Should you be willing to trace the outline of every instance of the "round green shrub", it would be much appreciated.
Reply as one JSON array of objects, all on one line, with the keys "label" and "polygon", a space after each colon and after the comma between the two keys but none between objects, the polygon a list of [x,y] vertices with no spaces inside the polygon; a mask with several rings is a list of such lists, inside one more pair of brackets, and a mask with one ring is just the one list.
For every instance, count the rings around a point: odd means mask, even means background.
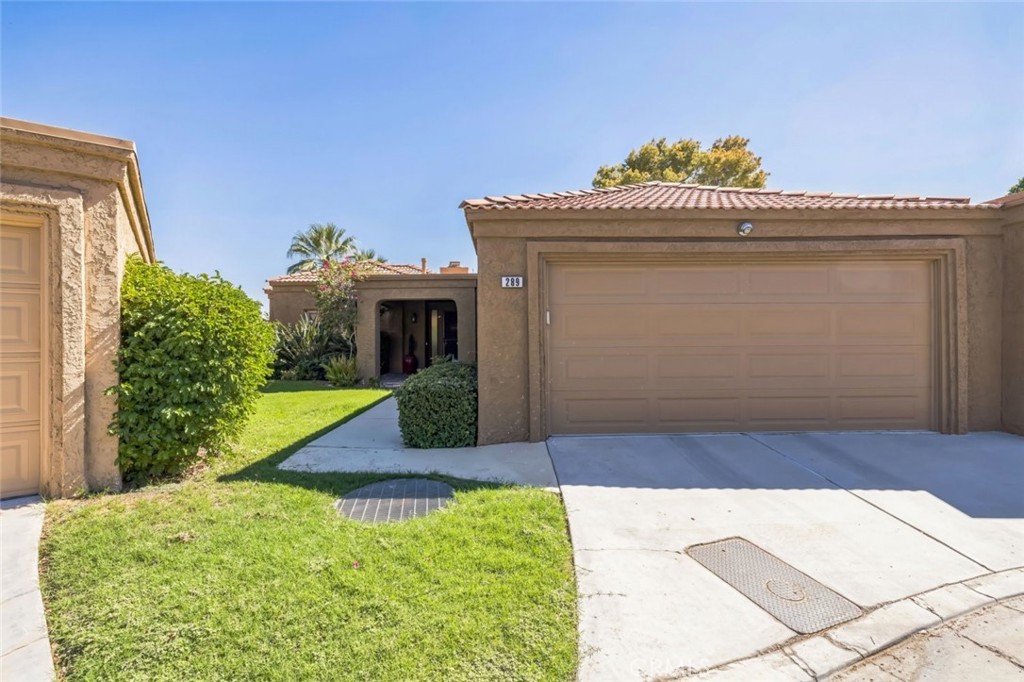
[{"label": "round green shrub", "polygon": [[213,454],[223,449],[240,431],[255,405],[259,390],[271,372],[275,335],[271,324],[262,319],[261,306],[235,286],[218,276],[177,274],[161,264],[147,264],[135,256],[127,261],[121,296],[121,345],[118,355],[119,384],[109,390],[116,396],[118,409],[110,431],[120,438],[118,463],[128,481],[178,474],[195,462],[201,449]]},{"label": "round green shrub", "polygon": [[478,386],[475,366],[458,362],[436,360],[434,364],[408,378],[395,392],[399,413],[399,425],[404,443],[409,447],[420,448],[470,447],[476,445],[477,427],[477,408]]}]

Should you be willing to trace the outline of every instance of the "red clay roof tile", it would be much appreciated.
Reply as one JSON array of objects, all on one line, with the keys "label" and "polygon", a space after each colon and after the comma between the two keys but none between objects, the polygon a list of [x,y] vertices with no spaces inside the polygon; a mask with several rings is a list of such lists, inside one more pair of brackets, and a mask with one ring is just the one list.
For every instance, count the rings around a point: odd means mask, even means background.
[{"label": "red clay roof tile", "polygon": [[[363,274],[371,276],[376,275],[409,275],[432,274],[429,270],[425,273],[419,265],[383,263],[376,261],[367,261],[362,264]],[[288,274],[268,279],[268,283],[316,282],[318,277],[316,269]]]},{"label": "red clay roof tile", "polygon": [[862,195],[820,192],[720,187],[655,181],[646,183],[606,188],[490,197],[465,200],[459,208],[479,210],[575,210],[616,209],[898,209],[921,208],[936,209],[981,209],[996,208],[994,204],[971,204],[969,198],[900,196],[890,194]]}]

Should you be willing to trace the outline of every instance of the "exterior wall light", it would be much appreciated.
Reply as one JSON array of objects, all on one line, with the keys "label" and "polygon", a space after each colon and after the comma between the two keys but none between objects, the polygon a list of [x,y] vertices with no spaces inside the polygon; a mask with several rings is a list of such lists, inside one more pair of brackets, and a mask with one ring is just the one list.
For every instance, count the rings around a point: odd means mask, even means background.
[{"label": "exterior wall light", "polygon": [[737,227],[737,233],[741,236],[749,236],[752,232],[754,228],[753,224],[749,221],[745,221],[740,223]]}]

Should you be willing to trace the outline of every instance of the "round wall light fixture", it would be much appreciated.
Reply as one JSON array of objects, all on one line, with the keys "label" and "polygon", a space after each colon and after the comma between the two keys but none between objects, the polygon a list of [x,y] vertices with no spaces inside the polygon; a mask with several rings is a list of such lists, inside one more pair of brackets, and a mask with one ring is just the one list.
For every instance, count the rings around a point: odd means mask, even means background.
[{"label": "round wall light fixture", "polygon": [[737,227],[737,233],[741,236],[749,236],[752,232],[754,228],[753,224],[749,221],[745,221],[740,223]]}]

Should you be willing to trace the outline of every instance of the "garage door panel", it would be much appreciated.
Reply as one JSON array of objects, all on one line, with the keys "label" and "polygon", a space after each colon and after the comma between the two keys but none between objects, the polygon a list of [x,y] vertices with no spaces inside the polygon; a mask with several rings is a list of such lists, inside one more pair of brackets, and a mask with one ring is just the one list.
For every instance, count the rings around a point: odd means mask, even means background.
[{"label": "garage door panel", "polygon": [[742,371],[743,356],[740,352],[723,353],[691,352],[687,354],[671,353],[656,356],[656,375],[661,381],[661,385],[672,385],[673,380],[682,380],[690,382],[702,380],[732,380],[728,383],[734,386]]},{"label": "garage door panel", "polygon": [[9,428],[0,429],[0,468],[3,472],[3,481],[2,494],[6,497],[37,493],[39,485],[40,463],[39,454],[40,442],[40,432],[37,425],[26,428],[9,429]]},{"label": "garage door panel", "polygon": [[[553,319],[546,347],[549,430],[553,433],[663,432],[769,430],[928,429],[932,424],[934,358],[932,348],[931,266],[925,262],[830,263],[758,263],[720,266],[662,265],[645,271],[647,293],[637,296],[636,268],[588,266],[588,277],[601,277],[603,291],[614,290],[620,271],[628,274],[633,300],[576,290],[570,298],[556,286],[547,294]],[[580,266],[553,266],[552,282],[571,280],[558,272]]]},{"label": "garage door panel", "polygon": [[621,425],[646,425],[648,418],[648,396],[603,398],[587,395],[574,394],[564,398],[564,419],[567,424],[576,425],[610,424]]},{"label": "garage door panel", "polygon": [[5,287],[24,284],[32,287],[37,286],[41,278],[40,229],[32,227],[20,227],[5,225],[0,236],[0,277]]},{"label": "garage door panel", "polygon": [[648,281],[646,270],[639,268],[626,269],[620,268],[615,271],[614,277],[609,277],[606,268],[600,267],[596,268],[581,267],[556,273],[552,279],[553,285],[561,294],[566,303],[606,302],[609,298],[617,298],[635,296],[647,295]]},{"label": "garage door panel", "polygon": [[42,428],[42,241],[40,228],[0,223],[0,497],[38,493],[40,479]]},{"label": "garage door panel", "polygon": [[919,428],[920,420],[927,418],[927,412],[921,408],[926,398],[927,389],[901,391],[895,394],[864,393],[859,395],[848,393],[837,397],[837,418],[843,422],[851,424],[861,423],[892,428]]},{"label": "garage door panel", "polygon": [[746,321],[744,326],[749,342],[758,344],[767,342],[780,343],[800,342],[827,343],[831,337],[832,323],[832,310],[826,306],[795,305],[786,307],[780,307],[763,305],[738,311],[735,313]]},{"label": "garage door panel", "polygon": [[0,362],[0,413],[6,425],[18,421],[38,421],[40,414],[40,383],[38,379],[40,368],[38,359],[18,362]]},{"label": "garage door panel", "polygon": [[785,353],[757,351],[749,354],[747,371],[750,380],[772,380],[773,385],[809,379],[819,379],[831,383],[832,376],[831,367],[831,353]]},{"label": "garage door panel", "polygon": [[0,302],[0,343],[4,344],[4,353],[26,352],[37,353],[40,345],[40,309],[38,292],[24,292],[15,290],[6,292]]},{"label": "garage door panel", "polygon": [[741,400],[733,396],[709,397],[662,397],[654,400],[657,417],[655,424],[658,431],[671,432],[681,426],[685,430],[712,430],[721,429],[730,430],[740,422]]},{"label": "garage door panel", "polygon": [[634,382],[646,380],[649,372],[648,366],[649,358],[646,354],[640,355],[632,355],[628,353],[588,355],[578,353],[567,355],[562,366],[564,367],[563,378],[570,381],[598,382],[626,380]]},{"label": "garage door panel", "polygon": [[837,310],[837,342],[844,344],[861,343],[875,345],[888,345],[904,343],[921,344],[922,338],[927,339],[930,322],[930,311],[925,304],[891,304],[886,306],[844,306]]},{"label": "garage door panel", "polygon": [[779,266],[751,267],[746,274],[744,292],[751,295],[768,296],[788,295],[800,298],[814,297],[816,298],[827,297],[830,292],[830,272],[819,267],[793,265],[791,266]]},{"label": "garage door panel", "polygon": [[603,306],[582,305],[559,311],[555,318],[556,322],[561,328],[561,338],[565,344],[570,345],[579,342],[592,343],[635,338],[644,339],[648,336],[647,316],[646,312],[633,306],[613,305]]},{"label": "garage door panel", "polygon": [[835,360],[837,383],[844,386],[860,385],[861,381],[867,381],[874,385],[890,385],[915,386],[925,388],[930,384],[930,363],[927,348],[913,347],[905,351],[865,353],[862,349],[842,351]]},{"label": "garage door panel", "polygon": [[861,299],[925,303],[929,301],[929,284],[930,270],[919,263],[894,263],[866,264],[846,263],[837,265],[834,269],[835,291],[844,296],[855,296]]},{"label": "garage door panel", "polygon": [[654,271],[652,291],[657,298],[674,297],[681,295],[726,298],[732,297],[741,292],[741,281],[742,273],[735,267],[723,268],[705,267],[690,270],[672,269],[660,269]]},{"label": "garage door panel", "polygon": [[702,345],[715,344],[718,336],[723,341],[734,341],[741,330],[741,320],[734,312],[713,306],[668,305],[651,305],[649,314],[654,318],[652,324],[656,343],[676,345],[698,343]]},{"label": "garage door panel", "polygon": [[776,393],[758,395],[756,391],[746,399],[746,421],[752,429],[761,429],[770,430],[777,427],[792,428],[793,423],[798,422],[809,428],[825,428],[832,420],[831,395],[827,392],[815,392],[796,395],[780,395]]}]

